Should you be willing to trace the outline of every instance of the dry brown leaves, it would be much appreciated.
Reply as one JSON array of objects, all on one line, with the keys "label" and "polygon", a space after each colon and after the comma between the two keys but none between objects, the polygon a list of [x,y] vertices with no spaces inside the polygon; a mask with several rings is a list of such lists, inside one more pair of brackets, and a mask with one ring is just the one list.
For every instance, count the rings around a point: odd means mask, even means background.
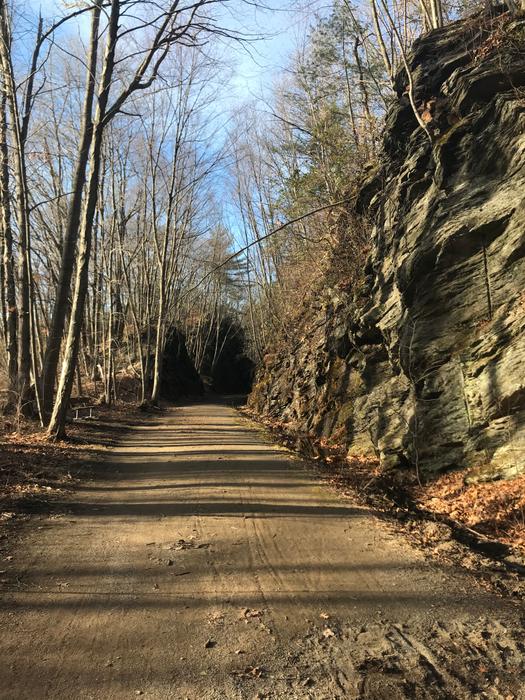
[{"label": "dry brown leaves", "polygon": [[508,481],[497,481],[474,484],[464,484],[464,471],[444,475],[425,485],[413,488],[413,497],[423,507],[434,512],[444,514],[486,535],[498,538],[504,542],[525,551],[525,475]]},{"label": "dry brown leaves", "polygon": [[474,63],[479,64],[488,59],[493,52],[499,49],[506,43],[507,37],[507,28],[510,18],[510,13],[505,13],[486,21],[485,31],[487,35],[481,44],[475,48],[474,55]]},{"label": "dry brown leaves", "polygon": [[[104,449],[104,440],[106,428],[94,422],[78,422],[68,426],[69,441],[50,442],[34,422],[4,419],[0,426],[0,513],[22,512],[30,507],[31,511],[45,508],[49,502],[74,483],[81,470],[85,471],[87,463],[97,451]],[[132,407],[128,404],[120,404],[113,407],[97,407],[96,412],[97,418],[108,419],[117,426],[122,421],[129,417]]]},{"label": "dry brown leaves", "polygon": [[75,468],[80,456],[80,446],[74,447],[66,443],[47,443],[41,433],[12,433],[4,437],[0,449],[0,511],[21,509],[23,503],[30,501],[34,504],[40,501],[43,502],[56,495],[65,487],[74,481]]}]

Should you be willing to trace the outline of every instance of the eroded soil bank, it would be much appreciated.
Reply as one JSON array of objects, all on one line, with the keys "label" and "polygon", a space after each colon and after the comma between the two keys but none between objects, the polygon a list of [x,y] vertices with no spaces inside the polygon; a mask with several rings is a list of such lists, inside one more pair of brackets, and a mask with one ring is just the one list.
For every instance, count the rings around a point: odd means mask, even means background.
[{"label": "eroded soil bank", "polygon": [[202,403],[168,410],[149,424],[132,427],[99,468],[97,480],[81,485],[60,515],[42,516],[27,527],[15,550],[2,552],[2,569],[0,697],[5,698],[92,698],[110,700],[142,695],[154,699],[353,698],[525,698],[525,653],[522,605],[487,592],[470,572],[426,561],[424,555],[367,509],[325,487],[308,467],[287,451],[270,443],[254,426],[226,405]]}]

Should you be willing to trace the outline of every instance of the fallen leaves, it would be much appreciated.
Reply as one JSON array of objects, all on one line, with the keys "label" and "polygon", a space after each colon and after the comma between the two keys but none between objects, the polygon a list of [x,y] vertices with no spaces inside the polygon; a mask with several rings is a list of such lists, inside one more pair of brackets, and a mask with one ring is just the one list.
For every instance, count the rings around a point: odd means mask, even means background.
[{"label": "fallen leaves", "polygon": [[506,481],[501,480],[488,482],[465,484],[465,472],[455,472],[455,473],[443,475],[423,486],[414,487],[412,494],[414,499],[425,508],[433,512],[447,515],[453,519],[488,536],[500,539],[504,542],[525,551],[525,475]]},{"label": "fallen leaves", "polygon": [[[72,485],[75,480],[73,475],[80,470],[83,461],[92,458],[90,451],[101,448],[93,440],[89,433],[72,426],[70,432],[80,439],[75,442],[49,442],[43,433],[34,431],[34,423],[23,425],[20,432],[6,432],[2,434],[2,443],[0,447],[0,510],[0,522],[11,519],[13,512],[22,511],[29,505],[33,512],[36,506],[45,510],[48,503]],[[4,430],[12,429],[12,426],[6,425]]]}]

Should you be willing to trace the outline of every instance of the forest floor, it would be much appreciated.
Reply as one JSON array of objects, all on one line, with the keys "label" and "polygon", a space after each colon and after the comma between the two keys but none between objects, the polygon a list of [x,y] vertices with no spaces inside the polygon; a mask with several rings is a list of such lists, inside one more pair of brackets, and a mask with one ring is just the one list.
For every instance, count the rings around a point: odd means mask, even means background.
[{"label": "forest floor", "polygon": [[398,528],[358,501],[331,489],[306,462],[270,440],[259,428],[224,403],[199,403],[167,410],[160,415],[116,427],[99,425],[100,436],[107,436],[103,447],[85,452],[92,465],[93,479],[76,483],[74,491],[55,493],[53,512],[35,514],[1,539],[0,698],[7,700],[31,698],[115,700],[140,696],[162,700],[344,699],[463,698],[525,699],[525,665],[524,612],[520,600],[497,595],[485,579],[455,564],[431,559]]}]

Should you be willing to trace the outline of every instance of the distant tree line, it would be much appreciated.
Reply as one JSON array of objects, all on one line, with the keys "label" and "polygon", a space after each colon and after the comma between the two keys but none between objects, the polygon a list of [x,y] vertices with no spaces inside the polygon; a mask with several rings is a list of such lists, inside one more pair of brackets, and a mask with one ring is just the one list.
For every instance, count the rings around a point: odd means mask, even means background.
[{"label": "distant tree line", "polygon": [[[154,3],[138,0],[95,0],[70,6],[66,14],[56,19],[39,18],[33,24],[22,2],[10,6],[3,0],[0,5],[0,57],[2,72],[0,111],[0,201],[2,322],[6,407],[40,419],[50,436],[62,436],[74,383],[81,394],[81,379],[97,385],[108,403],[115,397],[116,362],[139,375],[142,401],[158,402],[163,350],[170,330],[190,308],[190,297],[182,298],[182,290],[195,284],[203,260],[214,259],[217,245],[225,245],[226,233],[216,230],[217,211],[209,190],[209,177],[225,156],[214,140],[216,126],[210,106],[220,78],[214,53],[215,38],[240,39],[222,25],[215,0],[170,0]],[[220,320],[224,271],[221,280],[209,277],[206,291],[213,318],[206,331]],[[200,289],[190,295],[194,305],[202,305]],[[32,47],[28,43],[29,29],[35,29]]]},{"label": "distant tree line", "polygon": [[[227,140],[217,97],[224,82],[219,43],[246,40],[223,21],[230,6],[241,13],[255,4],[245,0],[92,0],[72,5],[59,17],[32,17],[23,2],[0,0],[0,242],[1,344],[5,409],[38,418],[51,437],[63,436],[72,394],[82,395],[87,386],[109,404],[116,398],[119,373],[127,372],[137,380],[139,402],[156,404],[160,395],[164,350],[174,327],[183,332],[196,368],[216,366],[229,333],[242,324],[249,336],[251,356],[258,361],[278,337],[293,337],[295,316],[333,258],[344,229],[346,254],[340,256],[341,278],[350,282],[359,278],[368,241],[366,222],[348,219],[348,212],[327,209],[268,238],[268,232],[309,210],[351,198],[356,182],[378,159],[384,115],[392,98],[395,75],[404,67],[411,95],[407,56],[414,38],[476,7],[445,4],[439,0],[369,0],[365,3],[336,0],[306,12],[297,0],[295,12],[305,14],[306,33],[264,108],[249,104],[229,122]],[[234,222],[226,223],[223,198],[235,204]],[[248,247],[245,255],[223,264],[235,247]],[[227,173],[230,188],[214,186]],[[424,106],[413,103],[415,115],[420,120]],[[510,12],[519,12],[517,0],[510,1]]]}]

